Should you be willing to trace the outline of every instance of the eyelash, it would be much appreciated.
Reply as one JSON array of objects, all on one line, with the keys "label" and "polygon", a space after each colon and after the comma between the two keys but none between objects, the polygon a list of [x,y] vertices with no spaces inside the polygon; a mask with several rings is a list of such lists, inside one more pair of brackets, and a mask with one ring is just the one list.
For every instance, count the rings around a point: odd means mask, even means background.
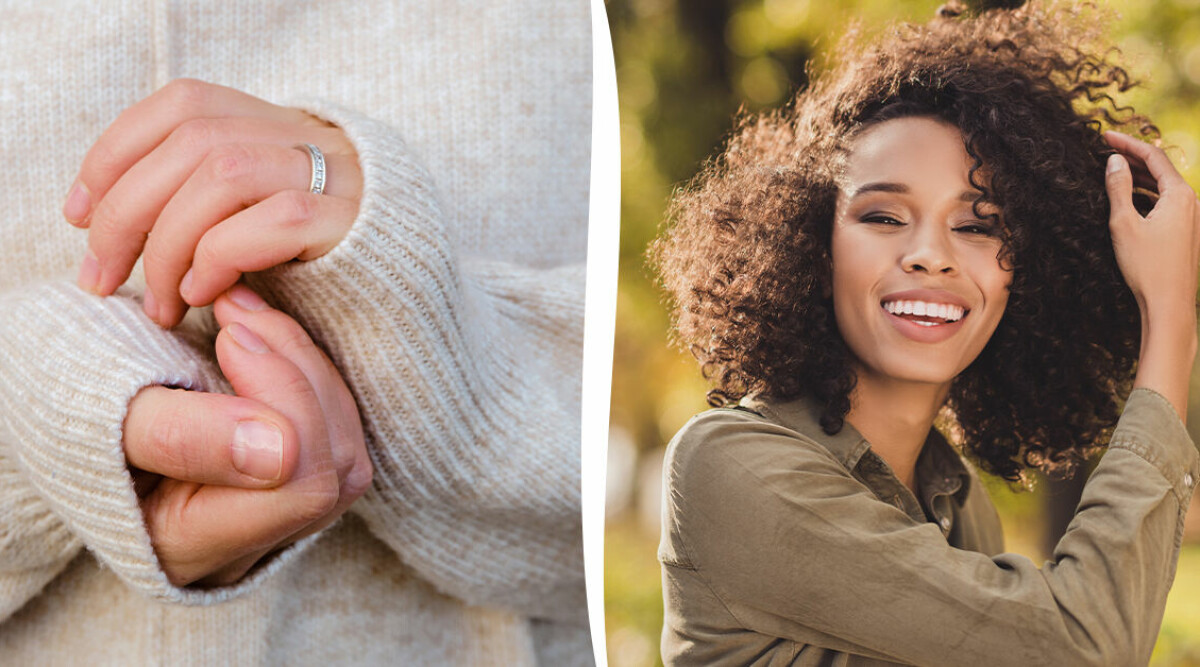
[{"label": "eyelash", "polygon": [[[990,237],[994,237],[998,236],[998,232],[994,226],[982,223],[973,222],[954,227],[955,231],[961,231],[969,234]],[[864,223],[880,224],[890,226],[902,226],[906,224],[893,217],[886,215],[870,215],[861,219]]]},{"label": "eyelash", "polygon": [[901,226],[905,223],[903,223],[890,216],[884,215],[876,215],[867,216],[862,218],[862,221],[867,223],[882,224],[893,226]]}]

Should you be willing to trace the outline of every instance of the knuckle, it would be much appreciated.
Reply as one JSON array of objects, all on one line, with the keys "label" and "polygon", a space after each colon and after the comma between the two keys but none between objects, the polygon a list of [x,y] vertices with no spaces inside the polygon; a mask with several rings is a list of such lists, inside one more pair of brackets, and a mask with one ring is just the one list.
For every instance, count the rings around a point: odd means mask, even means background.
[{"label": "knuckle", "polygon": [[334,510],[340,498],[340,486],[335,473],[330,471],[326,474],[321,474],[311,479],[310,487],[298,496],[293,506],[295,510],[297,519],[306,523],[312,523],[324,518]]},{"label": "knuckle", "polygon": [[155,460],[167,469],[162,472],[172,476],[178,475],[186,478],[194,474],[200,466],[190,448],[184,445],[190,433],[194,431],[193,426],[177,410],[167,409],[158,414],[148,430],[149,445],[154,453]]},{"label": "knuckle", "polygon": [[194,279],[198,277],[198,274],[204,273],[221,264],[224,254],[218,245],[206,235],[197,243],[194,253],[193,262],[195,269]]},{"label": "knuckle", "polygon": [[160,92],[169,102],[174,109],[183,115],[189,115],[198,110],[203,109],[211,93],[212,85],[194,78],[178,78],[167,83]]},{"label": "knuckle", "polygon": [[288,357],[299,356],[309,356],[319,351],[311,339],[301,326],[289,317],[280,313],[282,316],[272,318],[277,329],[279,351]]},{"label": "knuckle", "polygon": [[371,486],[373,479],[373,466],[369,457],[364,454],[359,457],[351,470],[346,476],[343,485],[343,494],[348,497],[357,498],[364,494]]},{"label": "knuckle", "polygon": [[147,283],[157,284],[163,278],[160,274],[169,264],[175,261],[175,256],[171,251],[171,245],[161,239],[161,235],[157,235],[152,231],[147,237],[143,252],[143,263]]},{"label": "knuckle", "polygon": [[93,241],[97,238],[103,242],[107,242],[112,235],[110,229],[115,226],[117,221],[122,219],[118,212],[119,204],[112,196],[106,196],[97,203],[93,212],[91,226],[89,230],[89,235],[94,236]]},{"label": "knuckle", "polygon": [[273,196],[279,221],[287,227],[298,227],[307,224],[312,218],[315,213],[315,200],[307,193],[296,190],[286,190]]},{"label": "knuckle", "polygon": [[238,144],[226,144],[212,150],[205,162],[205,168],[210,178],[217,183],[229,186],[235,186],[242,182],[244,178],[254,172],[257,167],[257,162],[255,154],[245,146]]},{"label": "knuckle", "polygon": [[283,374],[285,376],[275,378],[274,386],[281,397],[286,397],[290,401],[304,406],[310,410],[307,414],[319,415],[319,400],[315,390],[308,380],[298,369],[296,372]]},{"label": "knuckle", "polygon": [[185,120],[171,133],[169,140],[171,144],[188,153],[201,152],[207,149],[211,142],[216,130],[214,121],[202,118]]},{"label": "knuckle", "polygon": [[86,167],[87,173],[81,174],[81,178],[90,188],[94,187],[94,183],[89,183],[88,180],[109,181],[115,180],[123,168],[122,159],[107,142],[102,141],[93,145],[88,156],[88,161]]}]

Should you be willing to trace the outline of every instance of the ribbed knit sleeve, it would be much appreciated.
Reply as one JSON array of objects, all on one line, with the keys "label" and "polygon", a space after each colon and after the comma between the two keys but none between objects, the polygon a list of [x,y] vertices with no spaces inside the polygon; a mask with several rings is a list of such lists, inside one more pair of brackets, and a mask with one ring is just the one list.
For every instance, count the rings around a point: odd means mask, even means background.
[{"label": "ribbed knit sleeve", "polygon": [[[354,508],[374,532],[408,564],[444,592],[472,604],[504,606],[532,616],[582,622],[586,613],[582,562],[579,478],[579,419],[584,279],[583,264],[539,271],[507,263],[466,260],[450,244],[431,179],[392,128],[343,109],[309,103],[307,110],[340,126],[355,145],[363,171],[364,189],[358,218],[342,243],[317,261],[289,264],[250,279],[275,304],[288,310],[331,355],[358,399],[375,467],[374,486]],[[539,222],[552,235],[557,225],[585,225],[585,220],[547,220]]]},{"label": "ribbed knit sleeve", "polygon": [[206,350],[212,342],[160,329],[143,315],[139,304],[124,291],[106,299],[92,296],[71,285],[42,283],[0,296],[0,400],[0,600],[0,618],[14,611],[58,573],[82,545],[136,591],[162,600],[187,604],[205,604],[230,598],[253,588],[292,555],[290,548],[231,588],[192,590],[171,585],[160,567],[152,547],[126,465],[122,444],[122,427],[130,400],[144,386],[159,385],[228,393],[228,386]]},{"label": "ribbed knit sleeve", "polygon": [[70,561],[81,550],[82,542],[68,530],[60,518],[52,512],[48,503],[38,495],[12,457],[12,453],[0,447],[0,622],[4,621],[44,588]]}]

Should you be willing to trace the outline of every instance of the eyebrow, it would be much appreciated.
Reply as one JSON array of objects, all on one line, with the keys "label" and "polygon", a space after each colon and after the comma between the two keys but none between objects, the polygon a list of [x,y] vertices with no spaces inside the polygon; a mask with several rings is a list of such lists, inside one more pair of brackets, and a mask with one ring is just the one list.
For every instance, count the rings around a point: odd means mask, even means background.
[{"label": "eyebrow", "polygon": [[[872,182],[864,185],[857,189],[850,197],[850,200],[864,194],[871,192],[884,192],[902,194],[908,194],[912,191],[908,186],[902,183],[888,182]],[[979,197],[979,192],[974,190],[962,191],[958,198],[960,201],[972,203]]]}]

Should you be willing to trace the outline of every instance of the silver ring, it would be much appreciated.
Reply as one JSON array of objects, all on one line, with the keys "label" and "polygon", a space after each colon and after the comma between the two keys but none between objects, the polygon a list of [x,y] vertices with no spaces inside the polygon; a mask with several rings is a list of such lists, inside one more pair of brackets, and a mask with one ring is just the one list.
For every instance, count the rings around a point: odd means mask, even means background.
[{"label": "silver ring", "polygon": [[322,151],[316,146],[310,143],[300,143],[293,148],[304,151],[309,155],[312,169],[309,187],[309,191],[314,194],[324,194],[326,175],[325,160]]}]

